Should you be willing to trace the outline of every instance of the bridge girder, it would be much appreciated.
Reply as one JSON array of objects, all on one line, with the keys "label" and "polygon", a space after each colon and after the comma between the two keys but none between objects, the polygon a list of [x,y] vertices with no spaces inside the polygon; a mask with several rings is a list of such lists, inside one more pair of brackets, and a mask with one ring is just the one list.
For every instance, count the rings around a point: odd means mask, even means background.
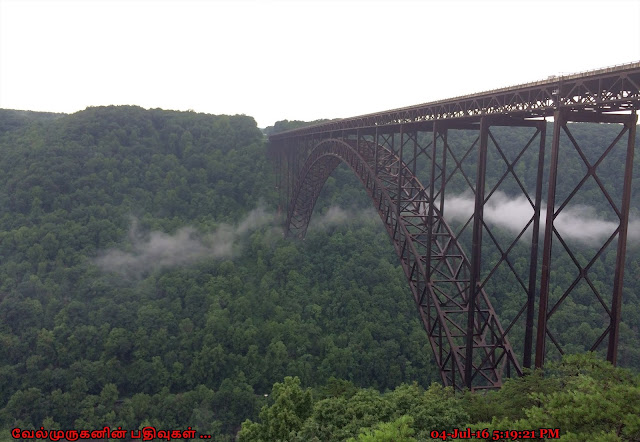
[{"label": "bridge girder", "polygon": [[[556,80],[559,86],[553,101],[555,80],[506,89],[437,103],[336,121],[271,136],[271,150],[279,166],[279,186],[287,204],[287,229],[297,236],[304,236],[319,192],[331,172],[342,162],[348,164],[366,188],[392,240],[410,286],[445,385],[474,389],[499,387],[504,376],[523,373],[521,367],[531,367],[535,341],[535,367],[542,367],[546,356],[555,350],[563,355],[563,349],[548,325],[578,284],[588,286],[603,309],[604,329],[590,348],[595,351],[607,340],[607,359],[616,364],[630,203],[631,181],[637,119],[636,110],[640,105],[640,62],[620,69]],[[556,220],[588,179],[595,182],[620,223],[589,262],[583,263],[555,227]],[[482,215],[486,206],[509,179],[531,206],[531,219],[505,243]],[[568,122],[618,123],[620,132],[596,161],[587,159]],[[597,168],[626,136],[626,158],[620,203],[616,203],[598,176]],[[492,280],[508,274],[522,297],[516,313],[507,318],[503,329],[490,301]],[[445,193],[453,180],[467,184],[474,201],[473,214],[453,228],[444,220],[447,209]],[[576,277],[558,299],[550,299],[553,257],[552,244],[560,245],[576,266]],[[559,157],[570,150],[584,165],[586,173],[569,194],[556,199],[556,183],[560,172]],[[588,273],[609,246],[617,247],[612,294],[607,300]],[[530,132],[520,152],[506,152],[491,128],[498,126],[529,128]],[[516,173],[517,163],[525,155],[537,156],[534,186]],[[486,183],[487,153],[491,153],[504,170],[496,182]],[[511,252],[529,241],[529,258],[524,272],[510,259]],[[478,134],[467,146],[451,146],[448,135],[457,131],[471,131]],[[545,164],[547,116],[554,116],[550,164]],[[521,352],[514,352],[508,340],[516,325],[524,332],[515,341]],[[527,106],[519,101],[547,93],[552,101],[543,103],[536,98]],[[510,106],[499,108],[491,105],[511,94]],[[488,250],[498,257],[494,263],[483,262],[483,253]],[[436,114],[434,109],[446,106],[459,114]],[[547,194],[543,195],[543,181],[548,180]],[[476,106],[474,111],[459,110],[466,106]],[[541,257],[538,237],[543,236]],[[548,337],[553,345],[546,346]]]}]

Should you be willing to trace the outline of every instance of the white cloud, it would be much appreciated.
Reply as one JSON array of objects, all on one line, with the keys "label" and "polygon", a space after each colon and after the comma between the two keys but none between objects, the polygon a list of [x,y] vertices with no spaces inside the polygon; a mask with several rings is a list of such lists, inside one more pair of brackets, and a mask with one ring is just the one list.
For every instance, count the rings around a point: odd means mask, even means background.
[{"label": "white cloud", "polygon": [[[609,221],[598,217],[594,208],[583,205],[573,205],[563,209],[553,222],[556,229],[564,239],[578,241],[584,244],[591,245],[602,244],[615,230],[618,226],[618,222]],[[495,192],[485,205],[483,215],[485,222],[516,233],[520,232],[532,217],[534,212],[532,206],[524,196],[510,198],[502,192]],[[445,201],[444,209],[445,219],[466,222],[474,212],[474,198],[469,195],[450,196]],[[628,241],[635,242],[640,240],[640,220],[632,219],[629,224],[628,235]],[[544,232],[546,217],[546,209],[542,208],[541,213],[541,228]],[[544,201],[541,207],[546,207]]]},{"label": "white cloud", "polygon": [[[231,259],[237,251],[238,242],[242,237],[259,228],[274,223],[274,214],[267,213],[264,208],[257,208],[250,212],[241,222],[234,226],[226,224],[222,224],[213,232],[206,234],[199,234],[194,228],[187,226],[180,229],[174,234],[155,231],[145,236],[139,229],[136,221],[133,222],[129,234],[130,250],[111,249],[101,252],[94,261],[104,272],[115,272],[128,277],[138,278],[149,272],[165,268],[170,268],[190,265],[204,259],[212,258],[217,259]],[[275,228],[267,231],[269,235],[282,235],[282,232]]]},{"label": "white cloud", "polygon": [[323,213],[314,213],[310,222],[309,229],[312,230],[325,230],[334,226],[346,224],[363,224],[371,221],[375,222],[379,219],[377,214],[373,208],[361,209],[347,209],[337,206],[331,206]]}]

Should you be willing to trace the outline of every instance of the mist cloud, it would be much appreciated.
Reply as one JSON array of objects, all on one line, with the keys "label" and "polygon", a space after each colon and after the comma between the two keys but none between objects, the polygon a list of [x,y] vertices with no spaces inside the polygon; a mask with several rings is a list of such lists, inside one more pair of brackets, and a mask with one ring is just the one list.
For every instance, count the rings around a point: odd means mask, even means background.
[{"label": "mist cloud", "polygon": [[[583,205],[567,206],[554,220],[554,226],[564,239],[577,241],[587,245],[601,244],[617,229],[618,223],[602,219],[593,207]],[[510,231],[517,234],[523,229],[534,213],[532,206],[523,195],[513,199],[501,192],[496,192],[487,202],[484,207],[484,220],[488,223]],[[472,195],[459,195],[446,198],[444,206],[444,217],[449,221],[459,221],[466,222],[473,214],[475,202]],[[628,236],[628,241],[636,242],[640,241],[640,219],[631,219],[629,223]],[[545,231],[546,209],[542,208],[541,213],[541,230]]]},{"label": "mist cloud", "polygon": [[136,278],[155,270],[189,265],[206,258],[223,259],[231,258],[236,253],[239,240],[254,230],[270,224],[274,224],[274,215],[268,212],[263,208],[258,208],[253,210],[236,225],[222,224],[214,232],[206,234],[199,233],[192,227],[187,226],[180,229],[173,234],[155,231],[145,235],[139,230],[137,222],[133,222],[129,232],[130,250],[111,249],[100,253],[94,261],[103,271],[119,273],[123,276]]},{"label": "mist cloud", "polygon": [[[137,278],[156,270],[190,265],[204,259],[229,259],[239,252],[240,240],[255,230],[266,227],[266,240],[273,243],[283,235],[274,214],[261,207],[253,210],[236,225],[222,224],[213,232],[204,234],[189,226],[184,227],[172,234],[156,231],[145,234],[140,230],[135,219],[129,231],[129,245],[127,249],[110,249],[99,253],[93,262],[103,271],[117,273],[125,277]],[[617,223],[600,218],[593,207],[577,205],[564,209],[555,220],[555,227],[565,240],[573,240],[588,245],[602,244],[617,227]],[[510,198],[502,192],[496,192],[484,206],[484,219],[489,224],[518,234],[528,222],[533,214],[533,209],[525,197]],[[374,209],[345,209],[333,205],[322,214],[315,214],[308,228],[325,230],[334,226],[346,224],[362,224],[378,219]],[[444,214],[447,221],[466,222],[473,214],[474,200],[471,195],[449,196],[445,201]],[[628,242],[640,243],[640,219],[632,219],[629,224]],[[544,232],[546,211],[541,209],[541,228]]]},{"label": "mist cloud", "polygon": [[373,220],[377,220],[378,216],[376,212],[373,208],[361,209],[344,209],[338,206],[331,206],[324,213],[313,216],[310,223],[309,228],[311,230],[326,230],[331,227],[346,224],[362,224]]}]

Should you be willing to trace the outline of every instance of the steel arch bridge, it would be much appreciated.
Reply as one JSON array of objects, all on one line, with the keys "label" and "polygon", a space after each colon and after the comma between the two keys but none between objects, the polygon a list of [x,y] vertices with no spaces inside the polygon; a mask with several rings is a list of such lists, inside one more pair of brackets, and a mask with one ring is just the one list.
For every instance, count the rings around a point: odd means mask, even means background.
[{"label": "steel arch bridge", "polygon": [[[630,205],[637,111],[640,106],[640,63],[632,63],[488,92],[314,125],[269,136],[269,153],[277,167],[277,185],[286,204],[286,233],[301,238],[305,235],[318,196],[329,175],[341,163],[348,165],[364,186],[388,232],[408,282],[444,384],[459,389],[499,388],[505,376],[520,375],[532,365],[535,350],[535,367],[542,367],[549,351],[564,351],[547,323],[579,285],[589,288],[603,311],[603,330],[591,345],[592,350],[606,346],[607,359],[616,364]],[[580,259],[554,223],[588,181],[594,185],[611,207],[617,226],[588,263]],[[520,231],[505,242],[484,218],[485,207],[508,181],[527,202],[532,214]],[[618,129],[616,136],[604,144],[597,160],[588,157],[572,132],[571,122],[614,123]],[[490,289],[493,280],[507,273],[522,296],[516,311],[502,324],[493,305],[497,297]],[[563,250],[575,265],[575,279],[557,299],[549,295],[554,246]],[[454,181],[461,183],[473,197],[473,212],[465,223],[447,223],[447,190]],[[621,178],[622,194],[616,197],[598,176],[598,167],[617,149],[623,149],[626,160]],[[571,152],[586,172],[567,195],[557,195],[557,184],[565,152]],[[612,286],[607,295],[588,273],[608,248],[616,248],[616,259]],[[516,323],[524,330],[521,358],[515,353],[510,343]],[[536,170],[525,179],[517,164],[523,157],[535,158]],[[526,243],[528,260],[525,270],[510,254]],[[550,160],[545,162],[547,119],[553,117]],[[523,144],[517,152],[507,152],[503,138]],[[499,167],[498,180],[487,182],[487,167]],[[486,263],[486,251],[490,251],[498,258]]]}]

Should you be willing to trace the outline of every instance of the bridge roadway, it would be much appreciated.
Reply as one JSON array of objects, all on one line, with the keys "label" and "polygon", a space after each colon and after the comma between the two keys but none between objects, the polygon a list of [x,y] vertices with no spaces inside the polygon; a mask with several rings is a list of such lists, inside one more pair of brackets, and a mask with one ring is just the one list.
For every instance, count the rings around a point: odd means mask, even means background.
[{"label": "bridge roadway", "polygon": [[[588,285],[603,313],[602,332],[589,349],[596,351],[606,342],[607,359],[615,364],[617,357],[637,115],[640,104],[640,62],[543,80],[542,81],[408,107],[322,123],[271,135],[269,153],[277,168],[277,185],[286,204],[286,231],[291,236],[304,237],[319,193],[329,175],[341,163],[347,164],[362,182],[387,230],[403,268],[445,385],[473,389],[498,388],[504,376],[522,375],[522,367],[531,367],[535,347],[535,367],[541,367],[552,350],[563,355],[562,345],[547,325],[550,318],[566,303],[575,287]],[[589,180],[608,203],[619,224],[588,263],[581,262],[554,225],[556,219]],[[531,206],[532,215],[521,231],[505,246],[484,220],[484,205],[510,180]],[[570,122],[613,123],[619,130],[618,135],[603,146],[601,156],[595,161],[589,159],[572,133]],[[491,284],[506,272],[523,295],[518,313],[507,318],[507,326],[502,325],[492,304]],[[446,190],[454,180],[465,183],[474,200],[473,213],[464,225],[452,226],[445,220]],[[576,267],[576,276],[570,286],[550,304],[549,292],[554,244],[570,257]],[[625,162],[618,204],[598,175],[598,167],[615,149],[624,149]],[[556,198],[560,156],[570,151],[587,172],[568,195]],[[588,272],[609,247],[616,247],[616,259],[610,295],[605,296]],[[519,128],[527,132],[527,140],[518,152],[506,152],[493,127]],[[528,155],[535,156],[537,164],[535,186],[524,185],[525,180],[516,172],[518,161]],[[530,236],[527,278],[517,271],[510,253]],[[498,158],[501,177],[496,183],[487,183],[488,154]],[[524,332],[521,357],[513,350],[509,338],[519,326]],[[474,134],[474,141],[462,147],[449,143],[456,131]],[[545,161],[547,117],[553,117],[550,161]],[[483,262],[483,250],[501,257],[497,263]],[[541,267],[538,254],[539,236],[543,235]],[[548,185],[543,201],[543,181]],[[541,219],[545,205],[547,217]]]},{"label": "bridge roadway", "polygon": [[572,112],[584,111],[583,118],[590,114],[594,114],[589,121],[606,122],[595,116],[607,113],[637,110],[640,99],[640,62],[628,64],[564,76],[553,76],[545,80],[412,106],[343,119],[339,119],[272,135],[268,138],[273,142],[289,138],[341,131],[404,124],[414,124],[443,120],[476,121],[482,115],[503,115],[512,117],[531,118],[549,117],[559,110]]}]

